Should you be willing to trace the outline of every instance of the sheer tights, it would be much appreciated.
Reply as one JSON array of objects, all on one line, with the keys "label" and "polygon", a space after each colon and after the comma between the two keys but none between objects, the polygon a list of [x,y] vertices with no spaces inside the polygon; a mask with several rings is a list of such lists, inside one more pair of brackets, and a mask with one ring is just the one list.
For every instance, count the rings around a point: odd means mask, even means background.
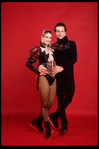
[{"label": "sheer tights", "polygon": [[44,121],[48,121],[48,112],[49,108],[53,105],[56,94],[56,78],[53,83],[53,84],[49,86],[49,84],[46,78],[47,77],[41,76],[39,78],[38,87],[41,99],[41,110],[40,117],[43,117]]}]

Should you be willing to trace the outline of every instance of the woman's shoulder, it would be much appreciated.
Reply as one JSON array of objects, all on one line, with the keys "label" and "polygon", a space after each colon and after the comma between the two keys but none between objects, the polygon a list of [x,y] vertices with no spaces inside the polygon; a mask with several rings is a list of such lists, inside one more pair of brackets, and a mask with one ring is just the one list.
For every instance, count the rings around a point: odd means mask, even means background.
[{"label": "woman's shoulder", "polygon": [[52,43],[50,46],[50,48],[55,49],[60,49],[60,45],[57,43]]},{"label": "woman's shoulder", "polygon": [[40,46],[35,46],[31,48],[30,53],[31,54],[35,52],[36,53],[40,51],[41,51],[41,50]]}]

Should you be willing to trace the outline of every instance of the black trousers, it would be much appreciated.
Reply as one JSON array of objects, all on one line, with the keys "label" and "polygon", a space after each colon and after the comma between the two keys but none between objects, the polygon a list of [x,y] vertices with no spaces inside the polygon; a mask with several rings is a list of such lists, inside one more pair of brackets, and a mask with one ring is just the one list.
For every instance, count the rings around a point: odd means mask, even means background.
[{"label": "black trousers", "polygon": [[56,75],[57,87],[57,94],[58,104],[58,108],[56,112],[55,112],[58,117],[60,117],[61,121],[61,124],[67,123],[67,121],[65,111],[66,108],[71,102],[74,94],[75,88],[74,78],[73,71],[71,68],[70,70],[66,72],[67,71],[63,71],[63,72]]}]

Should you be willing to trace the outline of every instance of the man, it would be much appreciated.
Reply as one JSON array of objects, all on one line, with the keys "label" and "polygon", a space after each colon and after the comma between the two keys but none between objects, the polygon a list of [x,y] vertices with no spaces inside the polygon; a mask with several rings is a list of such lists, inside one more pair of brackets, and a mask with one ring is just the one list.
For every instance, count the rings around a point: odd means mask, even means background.
[{"label": "man", "polygon": [[[55,71],[56,75],[57,87],[57,91],[58,107],[56,111],[49,116],[53,123],[56,128],[58,128],[58,119],[60,116],[61,124],[61,129],[60,133],[63,134],[65,133],[68,128],[68,124],[65,112],[65,110],[67,107],[71,102],[74,94],[75,88],[74,77],[73,68],[74,62],[75,64],[77,60],[77,56],[76,45],[74,41],[72,41],[68,40],[67,33],[66,35],[67,31],[66,26],[62,23],[61,22],[56,24],[54,29],[57,39],[57,40],[56,44],[60,44],[58,45],[62,46],[61,50],[55,51],[55,56],[54,58],[56,62],[56,66]],[[45,70],[44,69],[43,70],[41,65],[41,68],[39,65],[38,69],[40,72]]]}]

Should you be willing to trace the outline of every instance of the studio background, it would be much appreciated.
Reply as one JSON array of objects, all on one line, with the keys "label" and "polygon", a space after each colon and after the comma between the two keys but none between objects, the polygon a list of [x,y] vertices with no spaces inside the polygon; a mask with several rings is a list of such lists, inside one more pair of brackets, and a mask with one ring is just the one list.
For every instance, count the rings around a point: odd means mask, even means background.
[{"label": "studio background", "polygon": [[[1,144],[4,146],[92,146],[98,144],[98,39],[98,2],[2,2],[1,5]],[[31,71],[26,67],[26,62],[30,53],[31,48],[34,46],[39,46],[41,38],[42,30],[48,29],[52,31],[53,35],[52,39],[52,43],[56,42],[56,37],[54,31],[54,27],[58,22],[62,22],[66,25],[67,29],[67,33],[68,39],[76,42],[77,48],[77,62],[74,66],[75,88],[75,93],[73,99],[71,103],[66,110],[66,114],[68,122],[68,131],[62,138],[59,134],[61,127],[61,123],[59,118],[58,122],[59,126],[59,130],[57,131],[51,127],[51,136],[49,140],[44,138],[44,133],[42,134],[38,132],[29,126],[28,125],[33,119],[37,118],[40,112],[41,108],[41,103],[39,93],[36,89],[37,75]],[[49,111],[49,114],[57,110],[57,96],[53,105]],[[33,65],[37,66],[37,62]],[[43,127],[43,121],[42,124]]]},{"label": "studio background", "polygon": [[[67,113],[76,114],[93,114],[97,115],[98,107],[97,95],[98,91],[97,83],[98,81],[98,62],[97,64],[98,58],[97,42],[98,22],[98,4],[95,2],[2,2],[1,5],[1,110],[2,114],[11,113],[21,114],[23,113],[36,114],[36,117],[40,113],[41,103],[39,93],[36,89],[36,83],[37,75],[31,71],[25,66],[32,47],[40,44],[41,35],[43,30],[48,29],[52,31],[53,35],[52,39],[52,43],[56,42],[56,37],[54,31],[54,27],[57,22],[62,22],[66,25],[67,29],[67,35],[69,40],[75,40],[77,47],[77,52],[78,56],[77,58],[77,62],[74,66],[75,86],[75,92],[72,103],[67,107]],[[57,98],[55,98],[55,101],[49,112],[50,113],[56,110],[57,106]],[[35,64],[35,68],[38,63]]]}]

